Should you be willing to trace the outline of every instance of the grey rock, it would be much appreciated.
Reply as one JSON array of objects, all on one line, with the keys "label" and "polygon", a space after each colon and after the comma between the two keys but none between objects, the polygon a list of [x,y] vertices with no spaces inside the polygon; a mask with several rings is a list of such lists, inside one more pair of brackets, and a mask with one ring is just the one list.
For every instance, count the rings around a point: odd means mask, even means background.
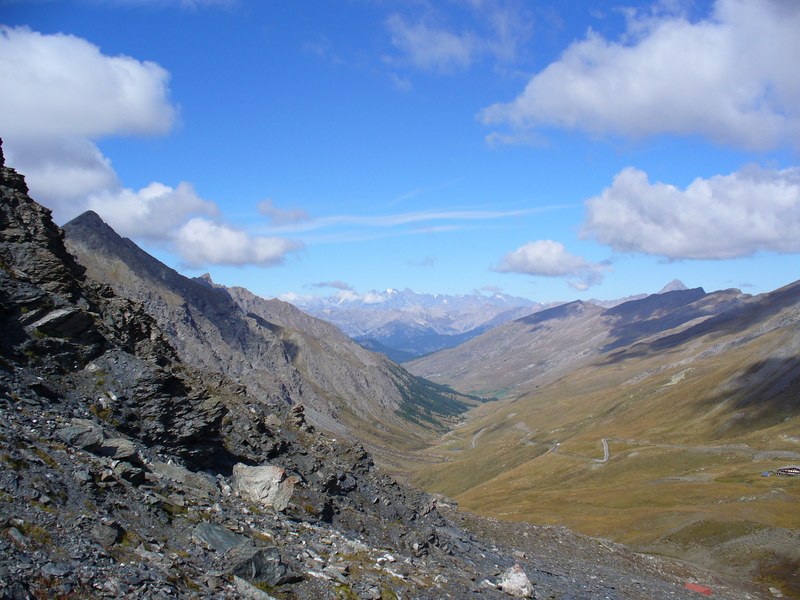
[{"label": "grey rock", "polygon": [[71,573],[72,569],[68,565],[57,563],[47,563],[42,569],[42,573],[47,576],[52,577],[63,577],[70,573]]},{"label": "grey rock", "polygon": [[125,532],[125,530],[117,523],[111,523],[108,524],[98,523],[92,527],[91,532],[90,532],[93,539],[106,549],[114,545],[121,540]]},{"label": "grey rock", "polygon": [[225,553],[235,547],[248,543],[248,538],[233,532],[221,525],[209,522],[202,522],[195,527],[192,533],[192,538],[196,543],[220,553]]},{"label": "grey rock", "polygon": [[10,527],[6,532],[10,540],[17,546],[22,549],[27,549],[29,546],[29,542],[28,538],[23,535],[16,527]]},{"label": "grey rock", "polygon": [[234,576],[234,582],[236,591],[239,595],[239,597],[245,600],[276,600],[273,596],[257,588],[247,581],[238,576]]},{"label": "grey rock", "polygon": [[75,447],[85,449],[95,448],[100,446],[104,437],[102,429],[91,421],[84,419],[72,419],[69,425],[58,430],[56,434],[65,444]]},{"label": "grey rock", "polygon": [[272,586],[276,586],[283,582],[288,573],[287,567],[282,561],[277,548],[257,548],[253,546],[245,545],[233,548],[226,555],[226,560],[230,566],[230,572],[234,575],[250,581],[254,581]]},{"label": "grey rock", "polygon": [[137,453],[137,446],[129,439],[119,437],[104,439],[96,452],[97,454],[111,458],[111,459],[124,461],[136,464],[140,463]]},{"label": "grey rock", "polygon": [[215,494],[217,489],[216,481],[209,475],[205,473],[191,471],[177,464],[158,461],[154,461],[148,465],[150,470],[157,475],[170,480],[178,484],[189,493],[195,496],[206,498]]}]

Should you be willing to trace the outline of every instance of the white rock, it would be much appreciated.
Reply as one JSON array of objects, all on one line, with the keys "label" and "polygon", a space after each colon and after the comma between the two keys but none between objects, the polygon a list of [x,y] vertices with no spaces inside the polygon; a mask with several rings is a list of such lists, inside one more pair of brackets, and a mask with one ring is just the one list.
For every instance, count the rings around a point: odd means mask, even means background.
[{"label": "white rock", "polygon": [[533,586],[523,569],[516,563],[512,568],[510,568],[503,573],[497,587],[501,590],[512,596],[528,598],[533,597]]},{"label": "white rock", "polygon": [[271,465],[253,467],[239,463],[234,466],[232,476],[233,489],[241,496],[266,507],[271,507],[278,511],[282,511],[286,508],[293,493],[294,487],[298,480],[291,476],[287,477],[285,469]]}]

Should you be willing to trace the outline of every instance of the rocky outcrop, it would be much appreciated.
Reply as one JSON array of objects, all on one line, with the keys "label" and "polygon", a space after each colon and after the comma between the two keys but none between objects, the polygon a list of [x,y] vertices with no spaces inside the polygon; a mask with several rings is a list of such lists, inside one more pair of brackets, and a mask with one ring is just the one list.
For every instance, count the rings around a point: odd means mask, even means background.
[{"label": "rocky outcrop", "polygon": [[267,508],[271,508],[277,511],[282,511],[286,509],[293,494],[295,485],[300,482],[298,478],[287,475],[286,470],[273,465],[249,466],[239,463],[233,466],[232,483],[233,489],[242,496]]}]

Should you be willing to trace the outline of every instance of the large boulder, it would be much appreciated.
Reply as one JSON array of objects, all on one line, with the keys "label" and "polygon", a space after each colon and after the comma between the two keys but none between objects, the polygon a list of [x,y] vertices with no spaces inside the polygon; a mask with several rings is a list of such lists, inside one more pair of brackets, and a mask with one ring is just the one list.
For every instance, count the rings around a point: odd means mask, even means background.
[{"label": "large boulder", "polygon": [[248,466],[238,462],[233,468],[233,489],[241,496],[269,508],[273,508],[277,511],[282,511],[287,507],[294,490],[294,486],[298,481],[297,477],[287,475],[286,470],[280,467],[268,465],[260,466]]},{"label": "large boulder", "polygon": [[508,569],[502,574],[497,587],[501,590],[512,596],[518,597],[529,598],[533,597],[533,585],[520,565],[516,564]]}]

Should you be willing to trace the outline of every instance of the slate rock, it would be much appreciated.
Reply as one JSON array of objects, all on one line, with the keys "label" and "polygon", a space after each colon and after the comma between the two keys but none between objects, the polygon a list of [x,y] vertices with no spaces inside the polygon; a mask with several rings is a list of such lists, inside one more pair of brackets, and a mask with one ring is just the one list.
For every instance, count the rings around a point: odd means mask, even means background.
[{"label": "slate rock", "polygon": [[264,583],[271,586],[278,585],[284,581],[288,573],[288,568],[282,561],[277,548],[258,548],[248,545],[234,547],[226,555],[231,574],[252,582]]},{"label": "slate rock", "polygon": [[257,588],[247,581],[238,576],[234,576],[234,583],[239,597],[245,600],[276,600],[273,596]]},{"label": "slate rock", "polygon": [[104,437],[102,429],[90,420],[82,419],[72,419],[69,425],[59,429],[55,434],[65,443],[71,446],[84,449],[92,449],[100,446]]},{"label": "slate rock", "polygon": [[112,546],[122,539],[122,538],[126,531],[118,524],[113,522],[108,524],[100,523],[93,526],[91,530],[91,537],[103,547],[108,548]]},{"label": "slate rock", "polygon": [[209,522],[202,522],[195,527],[192,533],[192,539],[196,543],[220,553],[224,553],[238,546],[248,543],[248,538],[233,532],[221,525]]},{"label": "slate rock", "polygon": [[138,464],[141,462],[137,454],[137,447],[131,440],[119,437],[103,440],[100,446],[96,451],[96,454],[114,459],[128,462],[132,464]]}]

